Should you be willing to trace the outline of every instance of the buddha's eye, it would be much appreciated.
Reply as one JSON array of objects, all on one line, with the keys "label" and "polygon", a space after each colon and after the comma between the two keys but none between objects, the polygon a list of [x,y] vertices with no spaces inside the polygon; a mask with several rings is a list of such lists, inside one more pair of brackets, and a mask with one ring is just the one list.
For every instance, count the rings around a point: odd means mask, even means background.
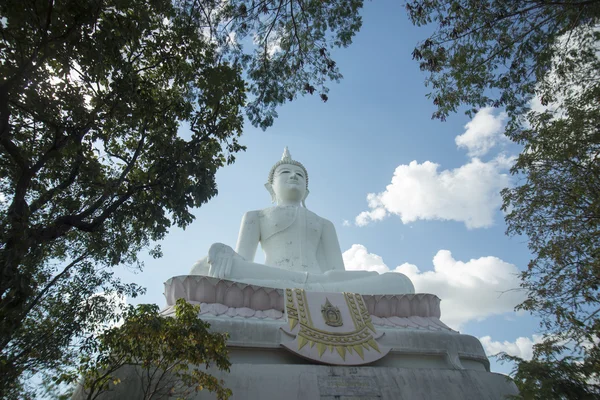
[{"label": "buddha's eye", "polygon": [[282,170],[284,171],[280,171],[280,174],[289,173],[291,172],[287,170]]}]

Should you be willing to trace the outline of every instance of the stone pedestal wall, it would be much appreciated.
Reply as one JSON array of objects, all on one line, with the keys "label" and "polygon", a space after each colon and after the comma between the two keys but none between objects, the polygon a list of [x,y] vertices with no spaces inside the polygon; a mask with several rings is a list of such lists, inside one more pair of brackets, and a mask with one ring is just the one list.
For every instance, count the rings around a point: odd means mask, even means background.
[{"label": "stone pedestal wall", "polygon": [[[229,374],[221,376],[234,394],[231,400],[386,400],[499,400],[518,393],[516,386],[503,375],[481,371],[425,368],[421,369],[407,368],[337,367],[310,365],[254,365],[234,364]],[[215,398],[208,393],[200,393],[195,399],[202,400]]]}]

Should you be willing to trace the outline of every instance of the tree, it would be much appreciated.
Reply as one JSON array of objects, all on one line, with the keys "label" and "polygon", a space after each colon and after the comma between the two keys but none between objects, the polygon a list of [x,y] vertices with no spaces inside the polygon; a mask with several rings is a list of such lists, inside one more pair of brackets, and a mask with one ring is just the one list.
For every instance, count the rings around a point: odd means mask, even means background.
[{"label": "tree", "polygon": [[[218,370],[229,371],[230,364],[227,358],[226,341],[227,334],[209,332],[210,324],[198,318],[199,306],[194,306],[180,298],[175,306],[175,316],[166,318],[160,314],[158,306],[146,304],[130,307],[125,314],[123,325],[109,329],[86,345],[86,354],[80,360],[78,368],[55,379],[55,383],[78,384],[78,391],[76,397],[90,400],[100,398],[109,390],[119,390],[119,384],[128,385],[122,389],[131,393],[132,388],[139,388],[143,399],[161,398],[165,396],[188,398],[192,393],[205,389],[215,393],[218,399],[226,399],[231,395],[231,391],[223,386],[223,383],[205,371],[214,364]],[[130,381],[126,383],[121,381],[126,373],[138,382]]]},{"label": "tree", "polygon": [[[24,381],[33,373],[56,370],[73,362],[78,350],[73,344],[82,342],[98,324],[106,324],[116,317],[109,298],[121,295],[135,297],[142,289],[135,284],[124,284],[113,276],[113,267],[124,264],[140,269],[137,253],[163,237],[172,225],[184,227],[193,221],[192,208],[203,204],[216,194],[215,171],[233,161],[237,152],[245,149],[237,140],[242,131],[244,109],[251,123],[266,128],[274,122],[276,107],[300,94],[317,92],[327,101],[326,81],[342,78],[329,52],[334,47],[347,46],[362,23],[358,14],[363,0],[261,0],[199,0],[59,0],[6,0],[0,4],[0,245],[0,396],[22,395]],[[177,135],[181,123],[189,124],[191,137]],[[153,248],[152,254],[160,257],[160,247]],[[92,296],[100,290],[108,296]]]},{"label": "tree", "polygon": [[570,350],[563,344],[558,343],[556,339],[546,339],[545,341],[534,346],[534,354],[532,360],[526,360],[503,353],[498,356],[501,362],[509,361],[513,362],[512,376],[519,389],[520,394],[517,398],[541,400],[550,399],[598,399],[598,384],[589,378],[598,372],[598,366],[594,364],[593,357],[587,357],[586,362],[581,362],[579,357],[564,353]]},{"label": "tree", "polygon": [[[579,398],[583,396],[600,396],[598,382],[600,367],[600,88],[600,2],[581,0],[550,2],[538,0],[522,2],[471,0],[427,1],[415,0],[406,5],[410,18],[417,25],[435,23],[436,31],[414,49],[413,56],[428,75],[426,83],[432,87],[431,97],[437,109],[432,117],[441,119],[463,107],[469,114],[484,106],[503,107],[510,118],[504,134],[524,147],[511,171],[518,181],[516,185],[502,191],[508,235],[526,235],[533,258],[520,278],[528,299],[516,308],[529,311],[541,317],[545,340],[534,347],[534,359],[530,362],[504,355],[503,359],[516,361],[515,378],[525,398]],[[551,370],[553,379],[546,379],[545,374]]]}]

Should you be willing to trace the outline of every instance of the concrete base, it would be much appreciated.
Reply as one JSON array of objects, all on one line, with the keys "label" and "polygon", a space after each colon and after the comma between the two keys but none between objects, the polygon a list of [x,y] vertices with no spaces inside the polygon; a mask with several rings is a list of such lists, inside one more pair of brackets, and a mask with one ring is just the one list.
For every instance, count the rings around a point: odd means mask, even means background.
[{"label": "concrete base", "polygon": [[[482,346],[477,338],[454,331],[440,321],[439,298],[429,294],[378,296],[363,296],[376,331],[383,334],[377,338],[378,345],[386,347],[389,351],[384,357],[361,366],[333,365],[338,363],[314,357],[305,357],[289,349],[290,335],[283,330],[288,324],[284,303],[284,292],[278,289],[265,288],[212,278],[183,276],[171,279],[166,285],[167,307],[162,311],[165,316],[172,315],[174,301],[180,297],[201,304],[200,318],[210,323],[213,332],[226,332],[230,335],[227,344],[231,369],[228,374],[210,368],[207,372],[225,382],[225,386],[233,391],[233,400],[375,400],[470,400],[502,399],[519,394],[515,385],[507,376],[489,372],[489,362]],[[98,400],[140,399],[148,383],[144,381],[144,374],[128,366],[117,373],[122,383],[110,387],[110,391],[99,396]],[[200,400],[217,398],[209,392],[202,391],[188,398]],[[73,398],[79,400],[86,397],[79,390]],[[152,398],[167,399],[171,397],[158,395]]]},{"label": "concrete base", "polygon": [[[261,364],[233,364],[230,373],[222,373],[212,370],[208,371],[213,375],[225,381],[225,386],[234,391],[231,400],[479,400],[500,400],[518,394],[515,384],[504,375],[484,371],[431,368],[348,367],[307,364],[301,365]],[[118,374],[122,382],[99,396],[98,400],[142,399],[143,395],[142,384],[139,373],[130,367],[122,369]],[[214,400],[217,396],[205,390],[187,398],[198,400]],[[80,387],[73,398],[78,400],[86,398]],[[152,398],[163,399],[172,398],[158,395]]]},{"label": "concrete base", "polygon": [[[391,328],[377,326],[377,330],[385,334],[377,341],[382,345],[391,347],[391,352],[383,358],[370,364],[371,367],[392,368],[448,369],[471,369],[479,371],[489,371],[489,362],[481,344],[477,338],[451,331],[405,329]],[[320,364],[314,361],[306,360],[283,348],[281,344],[286,339],[280,328],[288,322],[235,318],[204,316],[204,320],[210,323],[212,331],[229,333],[230,337],[228,341],[229,359],[232,364],[251,364],[261,369],[263,365],[280,364]]]},{"label": "concrete base", "polygon": [[[230,360],[232,364],[229,374],[212,369],[207,372],[225,381],[225,386],[233,391],[232,400],[393,400],[405,399],[410,400],[499,400],[518,393],[516,386],[507,376],[489,372],[489,363],[479,341],[474,337],[453,332],[403,330],[393,329],[385,330],[384,343],[393,345],[392,351],[384,358],[367,366],[354,367],[321,365],[297,356],[276,343],[280,340],[280,322],[263,323],[235,318],[220,319],[216,318],[210,320],[213,330],[230,332],[231,336],[228,346]],[[141,399],[144,385],[139,372],[130,367],[117,372],[122,383],[111,387],[110,391],[99,396],[97,400]],[[189,398],[198,400],[217,399],[210,392],[202,391]],[[73,398],[78,400],[86,398],[79,390]],[[156,396],[157,399],[168,399],[168,396]]]},{"label": "concrete base", "polygon": [[[233,400],[352,400],[358,399],[365,400],[427,400],[469,400],[504,399],[508,396],[518,394],[516,386],[506,376],[485,371],[420,368],[351,367],[308,365],[274,365],[234,364],[229,374],[214,374],[225,380],[226,386],[233,391]],[[215,399],[209,392],[200,392],[194,399]]]}]

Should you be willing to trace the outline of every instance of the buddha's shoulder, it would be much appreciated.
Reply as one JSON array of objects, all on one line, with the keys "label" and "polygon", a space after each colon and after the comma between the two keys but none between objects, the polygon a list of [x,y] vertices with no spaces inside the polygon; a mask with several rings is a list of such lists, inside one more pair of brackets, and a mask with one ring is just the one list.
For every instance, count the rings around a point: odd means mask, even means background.
[{"label": "buddha's shoulder", "polygon": [[249,211],[245,212],[244,217],[243,215],[243,220],[253,220],[258,219],[263,215],[261,214],[263,210],[251,210],[253,211]]},{"label": "buddha's shoulder", "polygon": [[[269,207],[258,210],[248,211],[243,215],[246,216],[256,218],[262,218],[270,216],[275,214],[286,213],[295,213],[291,207],[289,208],[273,206],[274,207]],[[318,215],[306,208],[298,208],[304,213],[308,216],[321,220],[325,222],[329,222],[328,220]]]},{"label": "buddha's shoulder", "polygon": [[255,220],[268,218],[278,216],[276,215],[281,214],[281,210],[276,207],[270,207],[264,209],[248,211],[244,214],[244,220]]},{"label": "buddha's shoulder", "polygon": [[258,210],[248,211],[245,215],[251,218],[257,218],[262,219],[271,217],[276,216],[283,213],[286,213],[286,210],[281,207],[274,206],[270,207]]},{"label": "buddha's shoulder", "polygon": [[[289,208],[274,206],[259,210],[247,211],[244,218],[267,218],[281,214],[295,214],[296,211],[292,212],[293,208]],[[305,208],[297,208],[308,217],[314,219],[316,219],[325,223],[332,223],[326,219],[321,217],[313,212]]]}]

